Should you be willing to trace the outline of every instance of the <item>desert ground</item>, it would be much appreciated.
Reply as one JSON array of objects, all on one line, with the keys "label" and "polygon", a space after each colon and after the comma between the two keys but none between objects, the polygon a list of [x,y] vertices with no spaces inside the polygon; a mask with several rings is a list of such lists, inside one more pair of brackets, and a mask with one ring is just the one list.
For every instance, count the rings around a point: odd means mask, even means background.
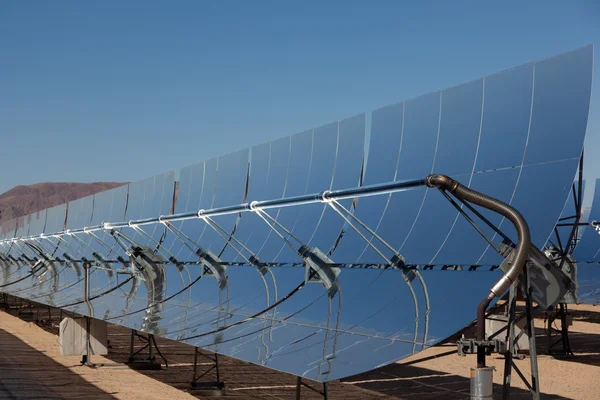
[{"label": "desert ground", "polygon": [[[131,331],[119,326],[109,325],[108,335],[110,347],[108,356],[93,356],[91,361],[98,366],[93,368],[80,365],[80,357],[65,357],[60,355],[58,329],[61,313],[57,310],[33,304],[29,306],[13,298],[4,311],[0,311],[0,398],[13,399],[174,399],[214,398],[212,391],[191,389],[194,348],[180,343],[157,338],[157,344],[168,365],[158,356],[163,365],[161,370],[135,371],[126,364],[129,354]],[[361,375],[329,383],[329,399],[463,399],[469,397],[469,370],[475,363],[474,356],[460,357],[455,353],[456,345],[450,341],[395,363]],[[543,399],[598,399],[600,390],[600,307],[578,305],[569,307],[575,321],[569,330],[573,356],[547,356],[543,314],[536,322],[539,355],[540,385]],[[221,379],[227,384],[223,397],[242,399],[295,399],[296,378],[292,376],[221,356]],[[488,357],[488,365],[496,367],[494,378],[494,398],[501,398],[504,360],[499,354]],[[511,399],[527,399],[532,397],[517,374],[513,372]],[[303,386],[301,399],[319,399],[323,396]],[[516,360],[517,365],[529,379],[529,359]],[[211,367],[211,362],[202,358],[198,369]],[[203,378],[210,381],[217,379],[212,370]],[[312,384],[318,391],[321,385]],[[141,340],[135,346],[144,345]]]}]

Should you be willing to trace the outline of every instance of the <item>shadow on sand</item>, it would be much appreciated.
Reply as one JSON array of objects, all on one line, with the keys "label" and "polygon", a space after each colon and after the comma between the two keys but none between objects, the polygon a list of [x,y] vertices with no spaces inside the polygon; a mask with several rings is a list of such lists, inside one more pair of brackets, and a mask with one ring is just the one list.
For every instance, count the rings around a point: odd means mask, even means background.
[{"label": "shadow on sand", "polygon": [[86,381],[78,375],[4,330],[0,329],[0,398],[7,399],[115,399],[115,397]]}]

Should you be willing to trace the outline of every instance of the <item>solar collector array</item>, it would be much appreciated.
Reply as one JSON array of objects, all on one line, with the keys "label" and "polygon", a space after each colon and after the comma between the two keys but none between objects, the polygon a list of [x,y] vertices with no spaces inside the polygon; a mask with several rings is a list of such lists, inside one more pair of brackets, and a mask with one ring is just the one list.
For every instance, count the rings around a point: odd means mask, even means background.
[{"label": "solar collector array", "polygon": [[[145,282],[116,272],[127,265],[100,263],[94,253],[109,261],[128,257],[109,232],[36,239],[31,242],[53,257],[93,260],[96,266],[90,275],[92,311],[84,304],[80,261],[57,263],[57,272],[0,287],[5,292],[99,318],[318,381],[328,381],[362,372],[397,360],[447,337],[474,319],[475,305],[501,275],[484,267],[472,272],[441,270],[440,265],[498,265],[502,260],[441,194],[423,187],[401,192],[340,201],[354,216],[371,228],[411,264],[439,265],[432,270],[418,270],[422,280],[395,270],[342,268],[339,278],[339,291],[332,296],[321,284],[308,284],[293,292],[306,279],[301,257],[255,212],[214,216],[211,221],[191,220],[172,222],[172,230],[162,224],[117,228],[121,235],[179,261],[197,261],[194,245],[173,233],[179,232],[228,263],[225,281],[203,274],[201,266],[166,264],[164,281],[145,272]],[[276,199],[394,181],[420,179],[433,172],[448,174],[473,189],[501,199],[522,211],[531,227],[533,244],[541,248],[550,236],[567,198],[582,149],[589,106],[593,52],[588,47],[383,108],[310,130],[91,196],[20,219],[18,223],[3,223],[2,240],[98,225],[104,221],[126,221],[233,205],[255,200]],[[385,259],[326,204],[319,202],[301,206],[278,208],[265,211],[308,246],[318,248],[339,264],[383,264],[395,255],[386,246],[378,246]],[[5,269],[1,286],[28,276],[32,270],[25,261]],[[35,258],[37,252],[23,242],[3,242],[2,253],[19,258],[23,253]],[[483,214],[516,240],[510,224],[484,210]],[[262,271],[247,261],[252,255],[264,262],[285,264]],[[295,294],[257,318],[242,322],[291,293]]]}]

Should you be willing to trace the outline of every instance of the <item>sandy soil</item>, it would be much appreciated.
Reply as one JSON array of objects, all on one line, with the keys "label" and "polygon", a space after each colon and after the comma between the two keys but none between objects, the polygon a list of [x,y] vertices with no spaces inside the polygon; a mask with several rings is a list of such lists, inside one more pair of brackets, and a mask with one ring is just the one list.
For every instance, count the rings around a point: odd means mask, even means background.
[{"label": "sandy soil", "polygon": [[[536,320],[538,356],[538,364],[540,376],[540,389],[545,398],[600,399],[600,306],[577,305],[570,308],[575,320],[569,330],[571,346],[576,356],[556,357],[545,354],[547,345],[544,335],[544,321],[540,319]],[[443,354],[455,349],[455,344],[432,348],[397,363],[398,369],[386,367],[374,372],[388,377],[373,380],[372,385],[365,384],[369,381],[367,373],[362,386],[369,388],[404,380],[428,385],[429,378],[449,377],[445,381],[460,381],[459,377],[468,379],[471,367],[476,363],[473,357],[459,357],[455,354],[445,355]],[[497,356],[488,357],[487,364],[496,368],[494,375],[495,391],[495,398],[501,396],[501,388],[503,380],[504,358]],[[466,394],[469,388],[462,385],[445,384],[440,385],[433,383],[432,387],[438,388],[440,397]],[[513,372],[511,382],[513,398],[530,398],[526,386],[517,374]],[[529,358],[514,361],[526,378],[530,381],[530,369]],[[406,374],[406,369],[400,366],[423,369],[412,376]]]},{"label": "sandy soil", "polygon": [[[109,325],[110,353],[105,357],[94,356],[92,361],[106,365],[96,370],[80,366],[78,357],[64,357],[59,354],[58,338],[55,334],[59,318],[56,312],[43,327],[0,311],[0,398],[99,399],[163,399],[210,398],[206,392],[188,392],[193,362],[193,347],[158,338],[159,347],[169,362],[169,367],[158,371],[133,371],[124,364],[128,357],[130,332],[122,327]],[[469,397],[469,370],[475,363],[474,356],[458,357],[453,351],[457,348],[453,343],[427,350],[402,361],[355,377],[329,384],[330,399],[464,399]],[[571,346],[576,356],[556,357],[545,355],[545,340],[542,320],[536,321],[538,332],[539,363],[542,398],[597,399],[600,391],[600,307],[586,306],[570,307],[575,319],[570,331]],[[227,385],[226,397],[242,399],[295,399],[295,377],[228,358],[221,357],[221,375]],[[494,377],[495,399],[501,396],[504,359],[494,356],[488,358],[488,364],[497,368]],[[530,399],[530,395],[517,373],[513,373],[511,399]],[[529,359],[515,361],[529,379]],[[317,399],[322,397],[308,389],[302,389],[302,399]],[[216,378],[210,373],[205,377],[209,380]]]},{"label": "sandy soil", "polygon": [[[5,390],[8,386],[15,399],[50,397],[48,398],[123,399],[193,399],[193,397],[164,383],[138,373],[124,365],[116,363],[104,357],[94,356],[93,361],[107,366],[99,368],[91,368],[80,366],[79,357],[65,357],[60,355],[58,337],[44,330],[32,322],[27,322],[4,312],[0,312],[0,381]],[[0,397],[5,396],[11,399],[10,394],[4,393],[0,386]]]}]

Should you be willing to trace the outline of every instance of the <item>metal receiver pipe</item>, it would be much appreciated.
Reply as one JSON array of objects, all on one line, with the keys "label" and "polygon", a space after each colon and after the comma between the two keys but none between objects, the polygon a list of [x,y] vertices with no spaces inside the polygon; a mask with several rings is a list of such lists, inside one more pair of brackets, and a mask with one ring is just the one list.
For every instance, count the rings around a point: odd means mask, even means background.
[{"label": "metal receiver pipe", "polygon": [[[518,240],[512,265],[508,271],[502,276],[490,290],[490,295],[479,304],[477,311],[477,341],[485,341],[485,312],[494,297],[499,297],[516,281],[526,262],[530,245],[530,233],[529,228],[522,214],[514,208],[503,202],[468,188],[462,185],[458,182],[445,175],[432,174],[426,177],[425,182],[428,187],[438,187],[447,190],[457,197],[472,203],[496,212],[504,216],[515,226],[518,236]],[[478,369],[485,367],[485,348],[479,345],[477,356]]]}]

